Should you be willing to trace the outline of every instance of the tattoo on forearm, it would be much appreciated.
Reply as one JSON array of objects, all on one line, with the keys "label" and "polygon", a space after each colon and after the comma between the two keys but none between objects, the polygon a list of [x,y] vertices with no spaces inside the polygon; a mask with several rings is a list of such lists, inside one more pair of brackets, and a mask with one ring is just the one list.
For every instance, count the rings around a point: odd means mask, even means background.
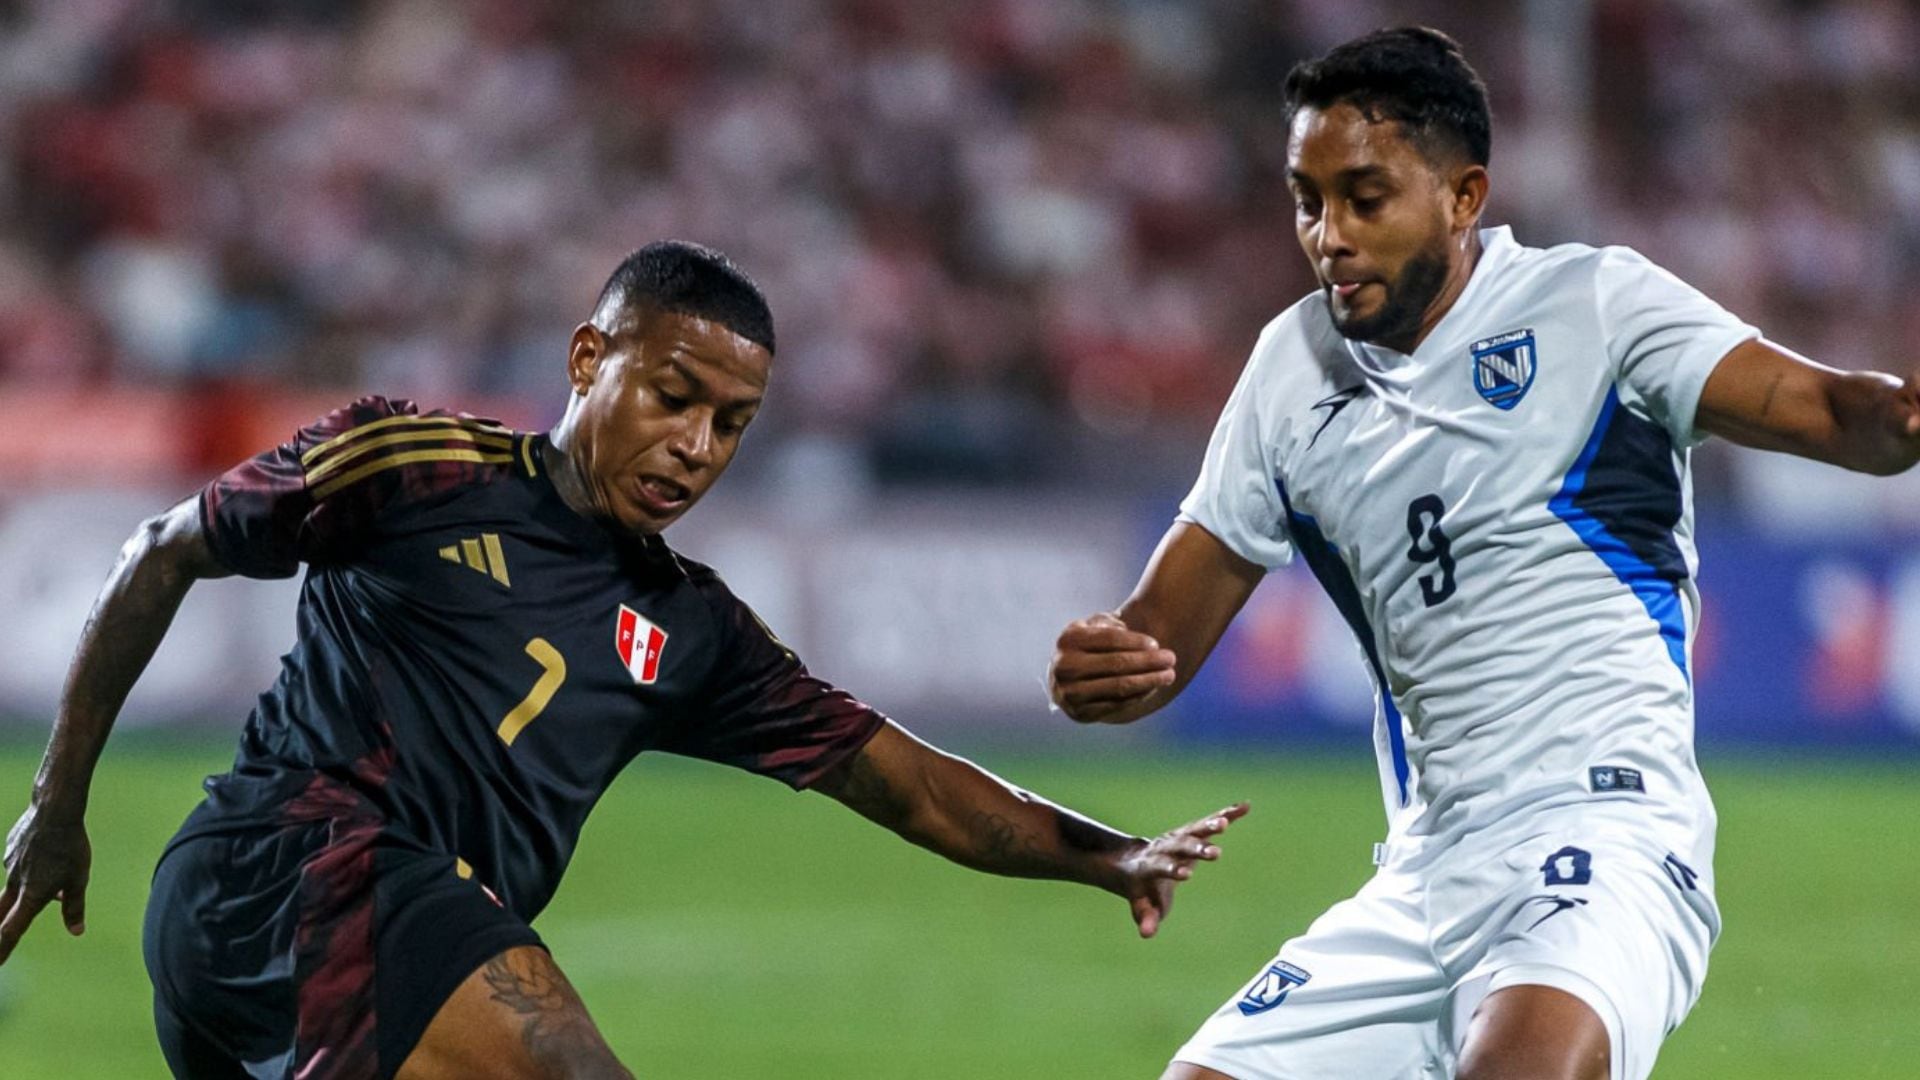
[{"label": "tattoo on forearm", "polygon": [[995,866],[1011,869],[1040,855],[1039,846],[1031,835],[1022,835],[1014,823],[1001,815],[985,811],[975,811],[967,821],[967,831],[975,849],[984,860]]},{"label": "tattoo on forearm", "polygon": [[1004,815],[984,810],[974,812],[967,821],[967,832],[982,862],[1000,873],[1051,876],[1061,874],[1075,860],[1083,856],[1111,853],[1126,847],[1130,839],[1051,805],[1042,804],[1050,814],[1053,836],[1047,837],[1028,830]]},{"label": "tattoo on forearm", "polygon": [[909,840],[972,868],[1011,876],[1103,881],[1112,876],[1105,856],[1122,851],[1136,841],[995,778],[970,763],[935,753],[929,761],[906,766],[878,764],[865,753],[852,757],[821,778],[815,788]]},{"label": "tattoo on forearm", "polygon": [[492,999],[513,1011],[520,1018],[522,1042],[532,1060],[545,1071],[557,1075],[630,1080],[631,1074],[620,1066],[593,1025],[575,991],[555,965],[548,958],[515,951],[497,956],[482,968]]}]

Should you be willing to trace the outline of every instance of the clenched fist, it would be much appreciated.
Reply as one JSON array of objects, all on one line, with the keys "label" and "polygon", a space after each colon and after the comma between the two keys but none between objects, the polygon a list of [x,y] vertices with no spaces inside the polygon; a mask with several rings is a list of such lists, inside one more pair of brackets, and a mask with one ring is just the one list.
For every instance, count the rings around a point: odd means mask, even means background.
[{"label": "clenched fist", "polygon": [[1125,723],[1140,718],[1164,703],[1176,681],[1176,656],[1150,636],[1131,630],[1114,614],[1102,613],[1069,624],[1058,638],[1049,676],[1049,693],[1054,703],[1071,718],[1082,723]]}]

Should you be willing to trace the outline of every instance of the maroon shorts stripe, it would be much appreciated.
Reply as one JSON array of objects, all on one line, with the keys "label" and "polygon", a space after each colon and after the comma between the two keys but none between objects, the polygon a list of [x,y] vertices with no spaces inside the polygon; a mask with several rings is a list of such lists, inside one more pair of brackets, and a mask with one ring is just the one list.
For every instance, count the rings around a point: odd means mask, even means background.
[{"label": "maroon shorts stripe", "polygon": [[306,863],[301,873],[300,912],[295,944],[296,1000],[295,1076],[301,1080],[371,1080],[379,1076],[374,985],[375,941],[373,866],[375,844],[382,823],[376,819],[339,819],[332,824],[329,843]]}]

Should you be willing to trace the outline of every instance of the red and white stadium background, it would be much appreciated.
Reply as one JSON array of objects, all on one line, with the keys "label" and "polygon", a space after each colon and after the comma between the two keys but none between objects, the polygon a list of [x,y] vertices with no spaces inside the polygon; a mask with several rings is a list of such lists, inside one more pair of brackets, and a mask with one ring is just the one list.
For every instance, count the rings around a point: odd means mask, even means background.
[{"label": "red and white stadium background", "polygon": [[[1536,245],[1569,240],[1631,244],[1793,347],[1836,365],[1908,370],[1920,347],[1920,6],[1864,0],[1292,0],[1269,3],[1122,3],[1111,0],[735,0],[666,4],[374,0],[356,4],[0,3],[0,735],[42,736],[89,602],[136,522],[353,395],[376,391],[534,426],[551,419],[566,336],[612,262],[643,238],[684,235],[728,250],[766,286],[780,320],[783,372],[738,470],[673,538],[718,566],[818,671],[945,739],[1340,739],[1364,755],[1370,698],[1350,635],[1303,570],[1273,577],[1173,718],[1095,736],[1045,712],[1040,677],[1059,625],[1122,597],[1167,518],[1259,323],[1310,286],[1284,183],[1282,73],[1288,63],[1382,24],[1428,21],[1459,36],[1494,89],[1494,218]],[[1703,740],[1920,748],[1920,475],[1880,481],[1712,443],[1698,457],[1705,619],[1696,655]],[[122,722],[232,732],[291,640],[294,584],[217,581],[195,590]],[[898,481],[899,461],[959,452],[964,499]]]}]

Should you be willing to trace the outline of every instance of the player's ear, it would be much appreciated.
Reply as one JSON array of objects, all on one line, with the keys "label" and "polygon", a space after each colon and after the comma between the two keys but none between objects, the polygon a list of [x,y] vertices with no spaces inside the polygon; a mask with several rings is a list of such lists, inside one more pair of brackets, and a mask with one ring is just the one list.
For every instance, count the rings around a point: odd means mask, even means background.
[{"label": "player's ear", "polygon": [[576,327],[570,340],[567,362],[567,369],[569,384],[576,395],[585,396],[597,376],[598,369],[608,350],[608,342],[603,332],[590,322],[583,322]]},{"label": "player's ear", "polygon": [[1452,206],[1452,224],[1456,232],[1474,227],[1484,210],[1490,187],[1490,178],[1486,167],[1476,164],[1467,164],[1456,169],[1451,180]]}]

